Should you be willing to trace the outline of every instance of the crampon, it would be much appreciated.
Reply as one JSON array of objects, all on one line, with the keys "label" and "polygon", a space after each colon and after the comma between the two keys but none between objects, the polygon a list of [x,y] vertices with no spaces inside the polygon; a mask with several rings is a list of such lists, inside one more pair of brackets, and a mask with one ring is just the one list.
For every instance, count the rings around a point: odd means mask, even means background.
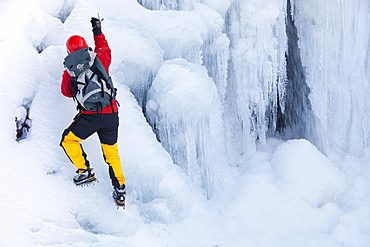
[{"label": "crampon", "polygon": [[116,201],[116,203],[117,209],[121,209],[125,210],[125,201],[121,202],[123,201],[118,202],[120,201]]},{"label": "crampon", "polygon": [[75,185],[78,187],[82,187],[87,186],[94,185],[95,181],[96,182],[100,183],[99,182],[95,177],[91,177],[93,178],[90,178],[86,180],[79,182],[75,182]]},{"label": "crampon", "polygon": [[79,173],[75,176],[74,176],[73,180],[76,186],[83,186],[93,184],[93,182],[97,181],[97,180],[94,173],[92,168],[89,168],[85,170],[78,170],[77,173]]}]

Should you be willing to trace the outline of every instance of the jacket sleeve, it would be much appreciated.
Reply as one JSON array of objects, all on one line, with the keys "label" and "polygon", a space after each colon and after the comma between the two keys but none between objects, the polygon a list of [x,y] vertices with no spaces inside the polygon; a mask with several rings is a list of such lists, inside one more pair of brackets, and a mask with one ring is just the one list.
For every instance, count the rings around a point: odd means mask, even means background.
[{"label": "jacket sleeve", "polygon": [[66,70],[63,73],[62,78],[61,89],[61,93],[65,96],[70,98],[72,97],[71,90],[71,77]]},{"label": "jacket sleeve", "polygon": [[111,51],[107,41],[104,34],[101,33],[101,34],[94,36],[95,46],[95,50],[94,50],[97,54],[98,57],[108,73],[109,73],[109,67],[111,63]]}]

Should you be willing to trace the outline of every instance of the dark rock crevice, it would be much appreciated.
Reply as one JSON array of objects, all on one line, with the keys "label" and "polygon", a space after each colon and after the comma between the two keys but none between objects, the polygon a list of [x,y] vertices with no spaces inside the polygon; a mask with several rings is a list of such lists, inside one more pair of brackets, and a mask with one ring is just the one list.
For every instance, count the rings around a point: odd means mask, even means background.
[{"label": "dark rock crevice", "polygon": [[29,116],[30,112],[30,106],[32,102],[31,100],[28,104],[25,104],[20,107],[20,112],[22,112],[15,117],[16,129],[16,141],[18,142],[22,140],[27,138],[30,132],[32,124],[32,121]]},{"label": "dark rock crevice", "polygon": [[285,107],[284,112],[280,106],[280,101],[278,105],[275,130],[277,135],[284,139],[312,139],[312,127],[314,124],[314,116],[309,98],[310,90],[306,82],[305,71],[301,61],[300,50],[298,43],[299,38],[297,29],[294,22],[291,11],[291,1],[287,0],[286,30],[288,42],[288,49],[285,55],[287,76],[287,82],[285,90]]}]

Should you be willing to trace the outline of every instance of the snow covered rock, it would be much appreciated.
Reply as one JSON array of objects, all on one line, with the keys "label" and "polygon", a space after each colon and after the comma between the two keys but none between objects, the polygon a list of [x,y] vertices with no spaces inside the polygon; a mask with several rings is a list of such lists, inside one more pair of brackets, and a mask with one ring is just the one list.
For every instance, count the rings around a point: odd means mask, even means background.
[{"label": "snow covered rock", "polygon": [[272,165],[276,173],[279,184],[283,190],[293,197],[297,197],[306,201],[313,206],[320,206],[325,204],[328,202],[338,200],[340,196],[346,188],[346,179],[343,173],[330,162],[316,147],[306,140],[291,140],[279,145],[275,150],[272,161]]}]

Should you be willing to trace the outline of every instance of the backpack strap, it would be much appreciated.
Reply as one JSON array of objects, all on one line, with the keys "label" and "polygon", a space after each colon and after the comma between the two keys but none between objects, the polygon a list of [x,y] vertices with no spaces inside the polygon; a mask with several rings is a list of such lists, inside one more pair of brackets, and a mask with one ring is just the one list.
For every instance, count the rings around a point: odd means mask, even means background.
[{"label": "backpack strap", "polygon": [[[104,80],[106,83],[107,88],[111,91],[110,100],[110,104],[112,109],[112,113],[114,112],[113,101],[115,99],[116,93],[116,88],[114,88],[111,78],[105,69],[98,57],[96,57],[94,62],[90,68],[91,71],[98,76],[98,82],[102,84],[102,81],[100,80]],[[102,86],[102,95],[104,94],[104,90]]]},{"label": "backpack strap", "polygon": [[80,104],[81,103],[77,100],[76,96],[79,90],[78,88],[78,84],[83,84],[79,82],[78,83],[77,77],[72,77],[71,80],[71,91],[72,97],[75,102],[77,102],[76,106],[76,110],[80,112],[84,110],[86,109]]}]

